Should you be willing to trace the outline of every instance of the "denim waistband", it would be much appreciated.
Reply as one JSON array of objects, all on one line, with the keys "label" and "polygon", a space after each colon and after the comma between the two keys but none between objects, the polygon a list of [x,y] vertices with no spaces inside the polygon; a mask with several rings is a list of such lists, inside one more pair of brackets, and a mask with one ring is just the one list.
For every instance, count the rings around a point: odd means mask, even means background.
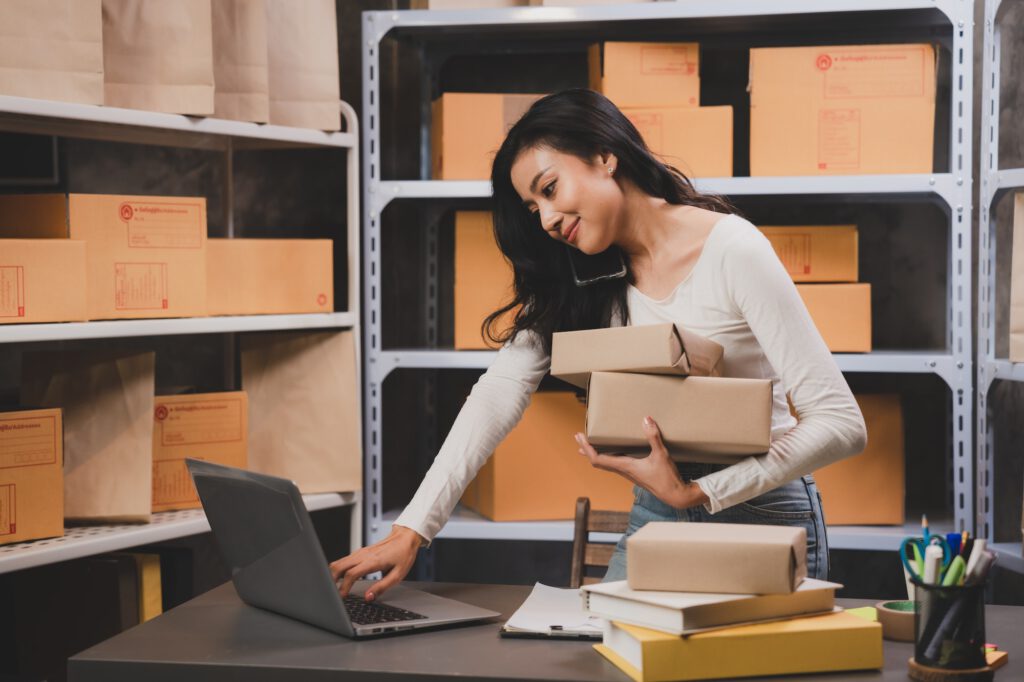
[{"label": "denim waistband", "polygon": [[685,480],[696,479],[726,468],[730,465],[727,464],[715,463],[676,462],[676,467]]}]

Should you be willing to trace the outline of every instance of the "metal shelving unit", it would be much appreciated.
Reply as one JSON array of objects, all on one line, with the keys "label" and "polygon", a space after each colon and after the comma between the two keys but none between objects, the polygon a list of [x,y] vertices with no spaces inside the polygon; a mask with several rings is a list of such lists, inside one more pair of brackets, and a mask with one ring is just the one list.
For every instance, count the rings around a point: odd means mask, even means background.
[{"label": "metal shelving unit", "polygon": [[[991,407],[987,400],[994,381],[1024,381],[1024,363],[1011,363],[1007,358],[996,358],[995,351],[996,301],[996,224],[993,214],[997,203],[1012,190],[1024,190],[1024,169],[999,169],[999,136],[1001,47],[1000,10],[1004,5],[1002,0],[985,0],[982,93],[979,217],[978,291],[977,424],[976,480],[977,510],[976,526],[979,537],[993,538],[996,506],[994,496],[994,438]],[[1024,574],[1024,552],[1021,541],[991,544],[999,556],[999,566]]]},{"label": "metal shelving unit", "polygon": [[[804,177],[740,177],[699,179],[697,189],[729,196],[852,197],[859,202],[876,199],[927,200],[941,204],[949,219],[946,347],[938,351],[880,351],[862,355],[838,354],[836,358],[844,372],[933,373],[949,386],[952,403],[952,423],[954,507],[945,529],[974,529],[972,418],[973,354],[971,332],[971,183],[973,8],[972,0],[785,0],[767,4],[751,0],[689,0],[684,3],[661,2],[613,6],[526,8],[461,11],[396,11],[363,13],[364,138],[368,147],[364,160],[364,289],[366,368],[364,403],[366,452],[367,528],[371,542],[386,536],[397,513],[382,508],[383,381],[398,368],[485,369],[495,352],[440,349],[384,349],[382,345],[382,212],[395,200],[487,199],[491,189],[488,181],[393,180],[382,176],[381,151],[386,145],[381,129],[381,44],[388,35],[422,39],[443,30],[446,35],[485,35],[497,42],[539,36],[571,39],[581,32],[591,38],[607,26],[626,27],[633,39],[642,39],[643,31],[654,30],[670,41],[672,22],[723,22],[741,34],[752,22],[765,21],[773,27],[846,21],[853,16],[896,17],[903,26],[925,26],[951,50],[949,149],[950,166],[947,172],[929,174]],[[523,523],[494,523],[459,508],[439,537],[541,540],[571,539],[569,522]],[[829,530],[832,548],[893,549],[908,531],[903,527],[835,527]],[[437,287],[433,278],[426,288]]]},{"label": "metal shelving unit", "polygon": [[[101,321],[69,323],[0,325],[0,344],[148,336],[320,329],[352,329],[356,340],[356,369],[361,372],[360,297],[360,215],[358,118],[350,105],[340,102],[346,132],[329,132],[243,122],[5,96],[0,96],[0,131],[201,149],[224,153],[226,163],[225,194],[227,233],[233,237],[233,151],[246,149],[321,148],[345,148],[347,159],[346,213],[347,287],[346,311],[331,313]],[[68,527],[66,537],[0,546],[0,573],[187,536],[210,530],[202,510],[155,513],[151,524]],[[351,548],[362,546],[362,493],[358,491],[304,496],[310,511],[351,505]]]}]

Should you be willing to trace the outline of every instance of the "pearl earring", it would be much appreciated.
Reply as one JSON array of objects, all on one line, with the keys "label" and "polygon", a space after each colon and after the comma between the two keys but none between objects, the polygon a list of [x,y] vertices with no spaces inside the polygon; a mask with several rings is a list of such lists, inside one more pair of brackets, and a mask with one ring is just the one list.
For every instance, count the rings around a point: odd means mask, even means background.
[{"label": "pearl earring", "polygon": [[608,168],[608,172],[609,174],[613,174],[614,172],[614,167],[609,166]]}]

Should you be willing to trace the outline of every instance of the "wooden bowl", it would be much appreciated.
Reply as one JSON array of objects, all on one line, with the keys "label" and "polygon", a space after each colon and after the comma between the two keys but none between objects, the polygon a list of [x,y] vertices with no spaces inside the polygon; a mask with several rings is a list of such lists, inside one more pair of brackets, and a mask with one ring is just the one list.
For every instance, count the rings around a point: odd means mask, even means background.
[{"label": "wooden bowl", "polygon": [[877,617],[883,628],[883,637],[890,640],[904,642],[914,642],[915,637],[914,624],[914,601],[887,601],[876,604]]}]

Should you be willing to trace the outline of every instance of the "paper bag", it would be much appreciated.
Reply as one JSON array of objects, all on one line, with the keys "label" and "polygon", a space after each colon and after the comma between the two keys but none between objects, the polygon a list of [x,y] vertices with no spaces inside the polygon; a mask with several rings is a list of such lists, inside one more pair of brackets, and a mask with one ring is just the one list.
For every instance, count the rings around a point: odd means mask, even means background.
[{"label": "paper bag", "polygon": [[65,488],[64,492],[65,518],[75,520],[126,522],[149,522],[151,506],[152,444],[155,354],[102,351],[63,351],[25,354],[22,368],[21,401],[24,405],[62,408],[64,423]]},{"label": "paper bag", "polygon": [[340,94],[336,14],[334,0],[309,0],[299,3],[289,0],[266,0],[269,74],[270,123],[279,125],[335,131],[340,129]]},{"label": "paper bag", "polygon": [[294,480],[302,493],[355,491],[362,489],[362,463],[360,395],[353,335],[351,331],[338,332],[284,333],[249,335],[243,338],[241,356],[242,386],[249,398],[249,468],[253,471]]},{"label": "paper bag", "polygon": [[103,61],[101,0],[4,0],[0,5],[0,95],[5,95],[91,104],[103,104]]},{"label": "paper bag", "polygon": [[1011,274],[1010,311],[1009,325],[1010,329],[1009,358],[1011,362],[1024,362],[1024,192],[1016,194],[1014,202],[1014,214]]},{"label": "paper bag", "polygon": [[266,12],[262,0],[212,0],[213,59],[215,86],[215,117],[220,118],[264,123],[269,121],[268,65]]},{"label": "paper bag", "polygon": [[210,0],[177,0],[171,3],[160,0],[103,0],[103,47],[105,74],[105,105],[110,106],[183,114],[209,115],[214,113],[214,82],[212,36],[212,17]]}]

